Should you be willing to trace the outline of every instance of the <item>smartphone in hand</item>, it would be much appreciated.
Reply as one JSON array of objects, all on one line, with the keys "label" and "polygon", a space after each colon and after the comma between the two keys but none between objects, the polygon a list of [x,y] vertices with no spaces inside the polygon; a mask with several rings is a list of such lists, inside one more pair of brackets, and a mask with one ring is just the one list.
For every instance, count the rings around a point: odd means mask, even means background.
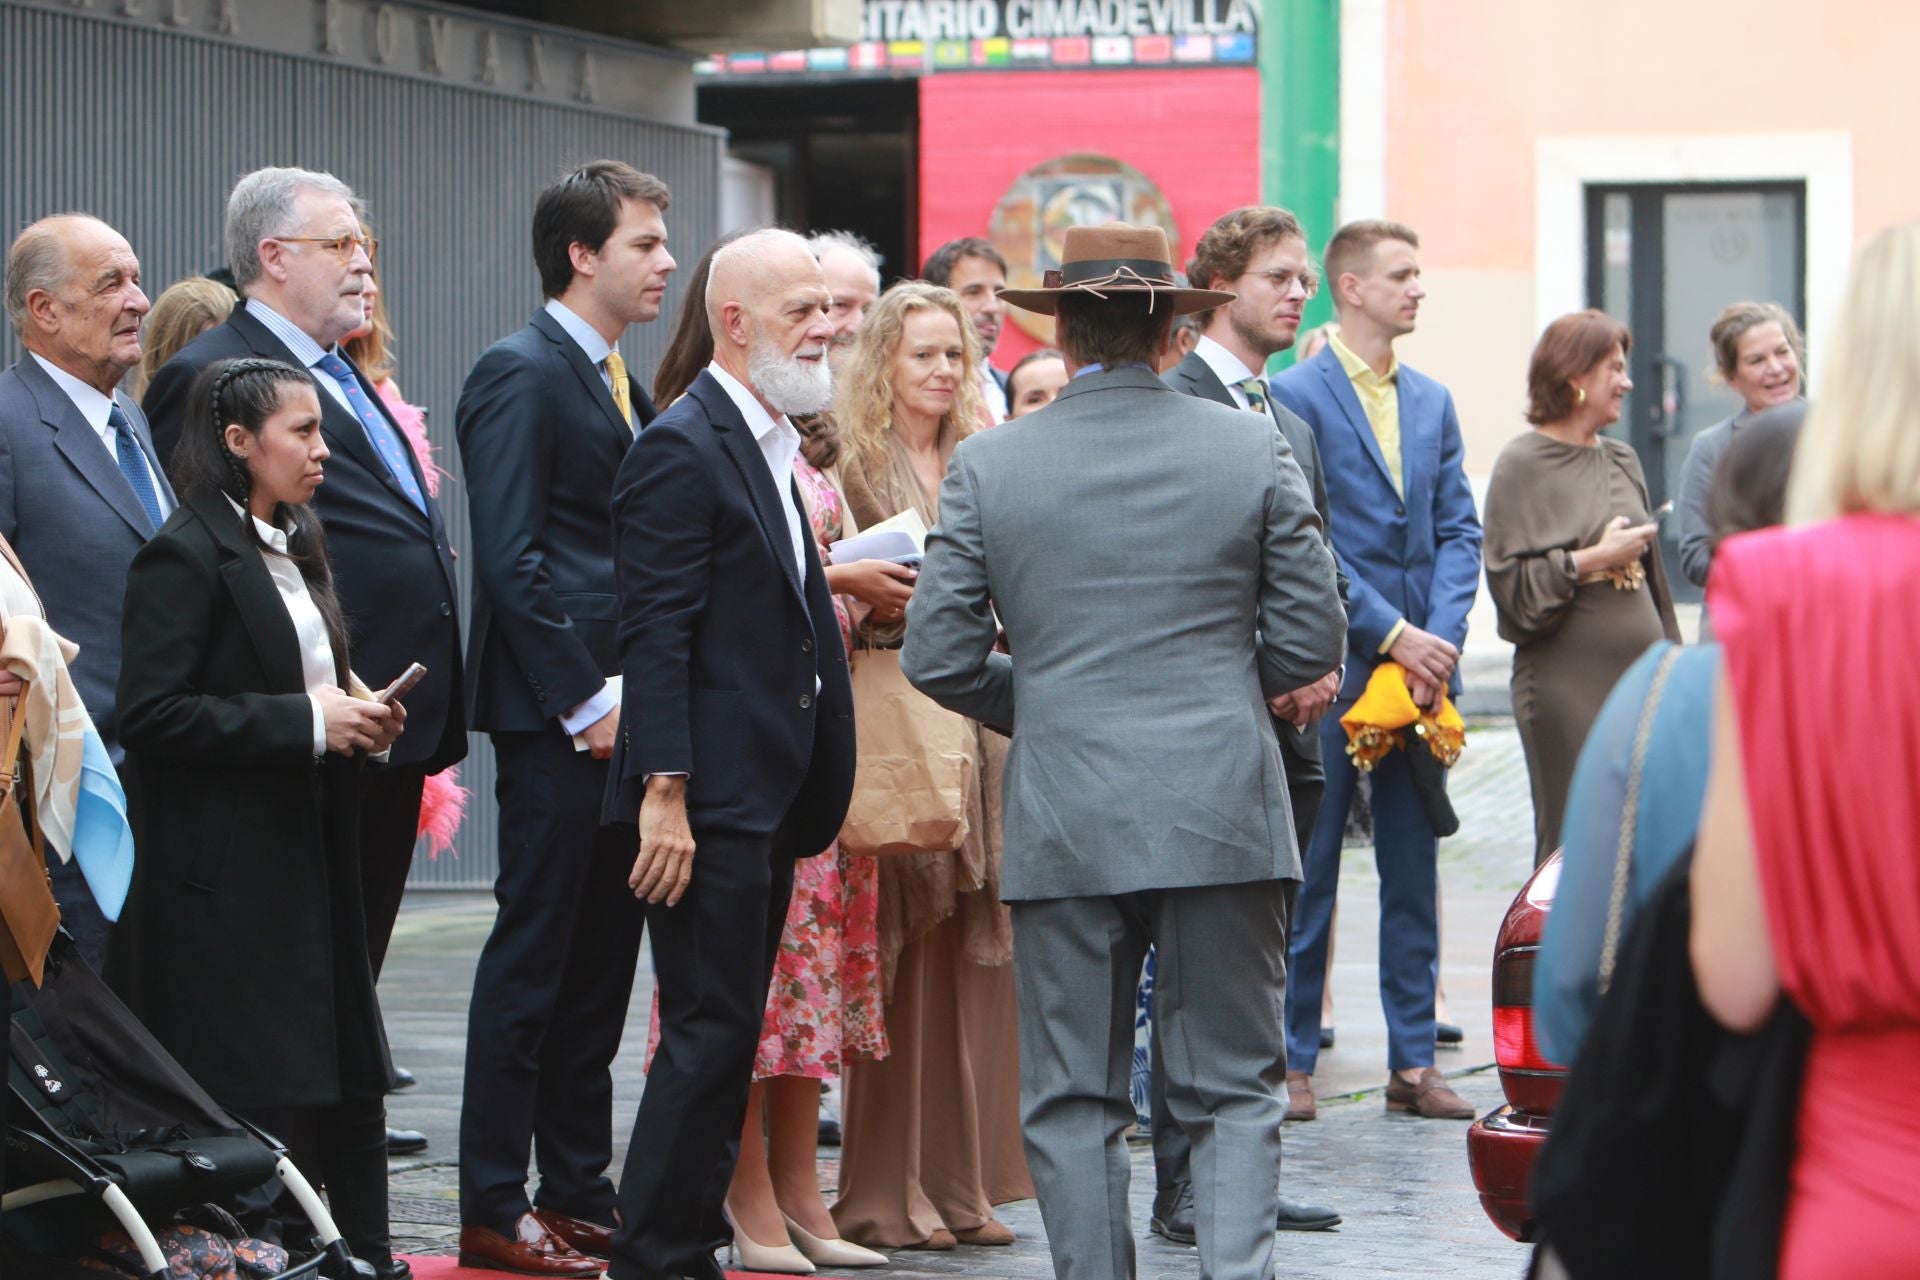
[{"label": "smartphone in hand", "polygon": [[382,704],[389,704],[403,697],[415,687],[427,673],[427,669],[421,664],[415,661],[390,684],[375,695],[375,700]]}]

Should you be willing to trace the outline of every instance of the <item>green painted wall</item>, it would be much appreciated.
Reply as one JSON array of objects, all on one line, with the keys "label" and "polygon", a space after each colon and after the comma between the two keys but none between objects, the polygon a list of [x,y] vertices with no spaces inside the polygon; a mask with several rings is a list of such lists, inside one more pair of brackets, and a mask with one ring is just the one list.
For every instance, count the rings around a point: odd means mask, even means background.
[{"label": "green painted wall", "polygon": [[[1261,186],[1263,201],[1289,208],[1301,219],[1315,257],[1334,230],[1339,186],[1340,0],[1267,0],[1261,22],[1259,55],[1262,89]],[[1307,306],[1302,332],[1333,318],[1330,296],[1324,288]],[[1276,356],[1271,367],[1285,367],[1293,358],[1290,351]]]}]

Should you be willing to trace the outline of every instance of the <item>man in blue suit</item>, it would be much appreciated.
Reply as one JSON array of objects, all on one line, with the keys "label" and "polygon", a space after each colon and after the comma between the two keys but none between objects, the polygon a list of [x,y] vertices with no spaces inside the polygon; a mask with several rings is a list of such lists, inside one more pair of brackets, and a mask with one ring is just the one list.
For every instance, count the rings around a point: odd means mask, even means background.
[{"label": "man in blue suit", "polygon": [[[26,567],[53,629],[80,647],[70,667],[73,682],[116,766],[124,756],[116,733],[116,696],[122,645],[122,611],[129,563],[174,509],[175,502],[140,407],[117,386],[142,355],[141,326],[149,306],[140,284],[140,262],[128,242],[106,223],[82,213],[48,217],[25,228],[11,246],[4,277],[7,315],[28,355],[0,375],[0,532]],[[109,926],[75,862],[49,861],[53,890],[81,954],[97,970],[104,962]]]},{"label": "man in blue suit", "polygon": [[[1392,344],[1415,328],[1421,297],[1417,234],[1403,224],[1368,220],[1340,228],[1327,247],[1324,261],[1339,317],[1339,335],[1319,354],[1272,379],[1277,399],[1309,423],[1320,447],[1340,566],[1349,580],[1349,654],[1339,700],[1322,725],[1327,787],[1307,854],[1291,939],[1287,1013],[1289,1115],[1310,1119],[1328,949],[1343,834],[1357,779],[1338,720],[1384,659],[1401,664],[1414,700],[1425,707],[1459,687],[1458,660],[1479,578],[1481,532],[1463,465],[1463,443],[1451,395],[1440,383],[1398,363]],[[1372,771],[1375,851],[1381,882],[1380,977],[1389,1032],[1387,1109],[1433,1118],[1472,1119],[1473,1112],[1434,1067],[1437,957],[1437,837],[1418,797],[1404,752],[1393,752]]]}]

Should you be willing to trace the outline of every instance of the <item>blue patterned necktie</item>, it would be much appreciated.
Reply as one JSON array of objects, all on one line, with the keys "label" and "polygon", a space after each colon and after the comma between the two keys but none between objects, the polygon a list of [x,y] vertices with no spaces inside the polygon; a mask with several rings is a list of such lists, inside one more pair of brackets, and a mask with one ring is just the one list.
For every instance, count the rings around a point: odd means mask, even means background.
[{"label": "blue patterned necktie", "polygon": [[108,423],[115,433],[115,449],[118,466],[147,515],[155,532],[164,522],[156,488],[143,451],[123,411],[116,402],[110,409]]},{"label": "blue patterned necktie", "polygon": [[1264,414],[1268,412],[1268,391],[1265,380],[1256,374],[1235,384],[1246,396],[1250,410]]},{"label": "blue patterned necktie", "polygon": [[425,514],[425,499],[406,456],[408,446],[370,398],[350,366],[338,354],[330,352],[321,357],[316,366],[335,380],[343,390],[368,439],[388,469],[389,473],[415,507]]}]

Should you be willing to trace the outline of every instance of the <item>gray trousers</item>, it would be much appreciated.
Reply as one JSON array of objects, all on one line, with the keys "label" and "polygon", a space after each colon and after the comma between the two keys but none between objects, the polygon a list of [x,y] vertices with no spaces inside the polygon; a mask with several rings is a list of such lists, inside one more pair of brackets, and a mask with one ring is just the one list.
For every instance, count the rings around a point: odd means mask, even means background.
[{"label": "gray trousers", "polygon": [[1149,943],[1157,949],[1155,1009],[1167,1107],[1190,1140],[1201,1280],[1269,1280],[1279,1184],[1287,898],[1285,882],[1269,882],[1158,890],[1114,896],[1012,902],[1018,999],[1024,1141],[1057,1276],[1065,1280],[1131,1280],[1135,1273],[1134,1233],[1128,1199],[1130,1164],[1124,1134],[1135,1118],[1129,1094],[1135,988]]}]

